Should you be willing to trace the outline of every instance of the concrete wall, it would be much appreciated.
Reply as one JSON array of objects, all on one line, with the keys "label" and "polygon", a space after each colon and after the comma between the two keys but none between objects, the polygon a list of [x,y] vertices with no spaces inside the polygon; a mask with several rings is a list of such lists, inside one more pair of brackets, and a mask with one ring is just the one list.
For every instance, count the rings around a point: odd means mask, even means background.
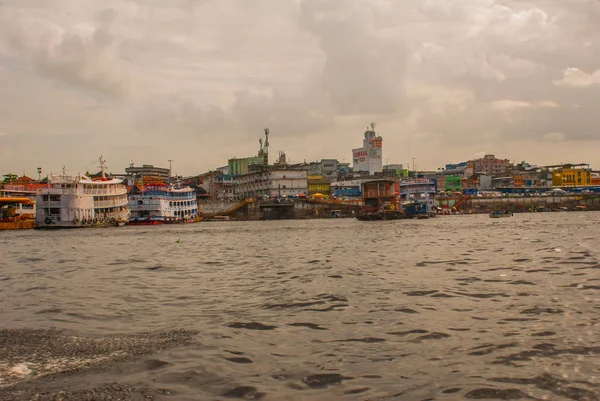
[{"label": "concrete wall", "polygon": [[200,214],[217,214],[226,210],[233,206],[238,202],[232,202],[212,200],[203,200],[198,202],[198,206]]},{"label": "concrete wall", "polygon": [[495,210],[503,210],[505,209],[519,211],[519,210],[526,211],[532,209],[538,209],[542,208],[552,210],[566,207],[573,210],[576,206],[585,206],[590,210],[600,210],[600,196],[594,196],[566,195],[564,196],[543,196],[521,197],[483,198],[473,198],[465,202],[464,209],[476,211]]}]

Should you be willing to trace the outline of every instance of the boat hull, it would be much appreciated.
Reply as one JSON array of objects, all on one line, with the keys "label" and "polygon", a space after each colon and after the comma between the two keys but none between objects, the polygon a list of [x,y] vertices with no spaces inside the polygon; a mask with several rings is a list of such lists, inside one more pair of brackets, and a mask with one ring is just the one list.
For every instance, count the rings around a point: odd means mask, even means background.
[{"label": "boat hull", "polygon": [[66,222],[65,223],[49,224],[45,224],[37,225],[33,228],[40,229],[46,229],[50,230],[59,229],[75,229],[90,228],[97,227],[95,228],[106,227],[118,227],[123,226],[127,223],[123,222],[116,222],[96,223],[84,224],[80,223]]},{"label": "boat hull", "polygon": [[393,220],[397,220],[406,218],[402,212],[376,212],[372,213],[363,213],[356,216],[357,219],[361,221],[376,221]]},{"label": "boat hull", "polygon": [[513,214],[512,213],[508,213],[496,214],[492,213],[488,216],[491,218],[508,218],[513,216]]},{"label": "boat hull", "polygon": [[135,226],[156,225],[161,225],[166,223],[163,221],[155,220],[151,220],[153,221],[130,221],[126,224],[128,225]]}]

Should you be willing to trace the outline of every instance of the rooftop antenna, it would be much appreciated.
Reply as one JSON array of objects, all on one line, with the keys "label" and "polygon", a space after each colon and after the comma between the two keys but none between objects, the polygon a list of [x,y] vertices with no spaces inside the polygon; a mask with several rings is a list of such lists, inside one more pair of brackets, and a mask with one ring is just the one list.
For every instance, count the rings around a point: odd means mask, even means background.
[{"label": "rooftop antenna", "polygon": [[268,150],[269,142],[268,138],[269,136],[269,128],[265,128],[265,141],[264,145]]},{"label": "rooftop antenna", "polygon": [[62,170],[63,176],[66,176],[66,167],[64,166],[63,165]]},{"label": "rooftop antenna", "polygon": [[170,159],[168,160],[169,164],[169,180],[171,179],[172,173],[172,163],[174,160],[172,159]]}]

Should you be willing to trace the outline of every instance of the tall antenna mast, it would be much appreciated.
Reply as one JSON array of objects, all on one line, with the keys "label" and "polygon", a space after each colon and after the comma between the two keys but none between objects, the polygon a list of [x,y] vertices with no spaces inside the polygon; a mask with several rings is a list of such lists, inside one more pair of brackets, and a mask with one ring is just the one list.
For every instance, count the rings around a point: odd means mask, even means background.
[{"label": "tall antenna mast", "polygon": [[264,143],[265,149],[266,147],[268,151],[269,141],[268,139],[269,135],[269,128],[265,128],[265,145]]},{"label": "tall antenna mast", "polygon": [[265,137],[263,157],[264,157],[264,162],[263,162],[265,169],[268,165],[268,157],[269,137],[269,128],[265,128],[264,133],[265,131]]}]

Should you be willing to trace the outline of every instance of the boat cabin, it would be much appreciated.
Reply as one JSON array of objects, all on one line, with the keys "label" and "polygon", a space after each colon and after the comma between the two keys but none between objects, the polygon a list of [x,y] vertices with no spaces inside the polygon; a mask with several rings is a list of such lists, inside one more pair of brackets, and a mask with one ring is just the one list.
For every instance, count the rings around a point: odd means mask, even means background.
[{"label": "boat cabin", "polygon": [[388,210],[393,211],[398,209],[397,199],[395,185],[395,180],[374,180],[365,182],[362,185],[362,189],[364,205],[364,211],[367,213],[375,213],[379,211],[384,211]]}]

